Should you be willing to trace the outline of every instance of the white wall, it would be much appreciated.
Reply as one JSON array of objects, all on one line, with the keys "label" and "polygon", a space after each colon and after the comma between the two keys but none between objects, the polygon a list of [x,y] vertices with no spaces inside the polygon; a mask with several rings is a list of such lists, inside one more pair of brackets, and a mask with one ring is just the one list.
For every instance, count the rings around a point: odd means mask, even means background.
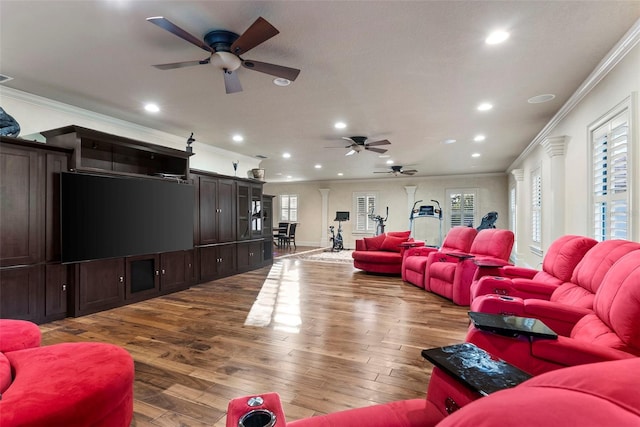
[{"label": "white wall", "polygon": [[639,213],[640,193],[640,143],[638,135],[638,118],[640,113],[637,102],[637,95],[640,91],[640,45],[636,45],[571,111],[550,130],[549,136],[567,136],[569,141],[567,145],[563,163],[564,203],[554,206],[548,198],[552,188],[558,182],[551,182],[551,159],[542,147],[538,146],[531,150],[528,155],[512,166],[516,169],[520,168],[524,170],[524,180],[521,193],[517,198],[519,204],[523,204],[524,218],[518,218],[524,225],[524,232],[518,238],[518,264],[536,267],[540,265],[543,256],[534,253],[529,248],[532,243],[530,238],[529,215],[531,195],[529,174],[539,163],[542,168],[543,188],[542,247],[543,251],[548,247],[555,237],[545,224],[549,223],[553,215],[564,216],[563,234],[592,235],[589,174],[590,166],[588,135],[588,126],[629,97],[635,99],[635,105],[632,105],[632,114],[631,159],[634,174],[630,177],[631,187],[631,216],[632,232],[631,239],[636,241],[640,240],[640,217]]},{"label": "white wall", "polygon": [[[20,137],[27,137],[33,135],[34,139],[44,142],[44,138],[39,133],[46,130],[54,129],[70,125],[76,125],[112,134],[182,150],[186,149],[186,141],[189,135],[174,135],[113,118],[69,105],[6,87],[0,86],[0,103],[7,113],[14,117],[21,126]],[[217,148],[205,143],[207,139],[207,135],[195,135],[196,142],[192,145],[195,155],[190,158],[190,168],[214,172],[234,176],[232,161],[239,159],[238,176],[247,177],[247,172],[254,168],[258,168],[260,160]]]},{"label": "white wall", "polygon": [[[265,194],[279,195],[286,194],[296,194],[299,198],[298,220],[299,224],[296,233],[296,242],[301,245],[320,246],[321,240],[329,234],[329,229],[323,229],[321,195],[320,189],[328,189],[328,205],[326,215],[328,219],[328,225],[338,225],[333,221],[336,211],[350,211],[353,218],[354,213],[352,202],[354,192],[378,192],[378,207],[375,213],[384,216],[389,206],[389,215],[385,231],[400,231],[409,229],[410,208],[414,201],[422,199],[421,205],[429,205],[431,199],[439,200],[444,209],[446,190],[456,188],[472,188],[478,190],[478,224],[483,215],[490,211],[497,211],[499,215],[497,227],[508,228],[508,206],[507,175],[501,174],[446,177],[413,178],[396,177],[387,179],[343,181],[331,181],[296,183],[266,183],[264,189]],[[415,221],[414,233],[417,238],[431,244],[437,244],[439,239],[438,221],[424,218]],[[343,235],[346,248],[355,248],[355,239],[363,237],[352,232],[353,221],[343,223]],[[416,186],[415,198],[411,201],[404,186]],[[274,200],[274,220],[277,226],[279,207],[279,201],[277,196]],[[445,221],[443,228],[444,235],[447,230]]]}]

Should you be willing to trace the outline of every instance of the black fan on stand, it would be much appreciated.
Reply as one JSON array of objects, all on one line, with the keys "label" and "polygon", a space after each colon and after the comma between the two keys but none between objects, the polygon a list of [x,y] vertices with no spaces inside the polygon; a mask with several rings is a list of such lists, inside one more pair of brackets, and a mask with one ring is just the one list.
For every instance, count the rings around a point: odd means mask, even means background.
[{"label": "black fan on stand", "polygon": [[209,56],[202,60],[153,65],[158,69],[165,70],[180,68],[198,65],[211,64],[223,71],[226,94],[243,91],[236,71],[241,65],[247,69],[257,71],[292,81],[296,79],[301,70],[273,64],[243,59],[240,55],[245,53],[278,34],[280,32],[263,18],[259,17],[242,35],[223,30],[214,30],[207,33],[202,41],[163,17],[149,17],[148,21],[208,52]]}]

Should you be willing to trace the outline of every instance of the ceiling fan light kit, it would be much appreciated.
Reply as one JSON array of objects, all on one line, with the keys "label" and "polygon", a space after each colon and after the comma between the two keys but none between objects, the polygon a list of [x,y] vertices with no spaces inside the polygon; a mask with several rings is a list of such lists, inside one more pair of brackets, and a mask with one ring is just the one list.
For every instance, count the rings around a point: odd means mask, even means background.
[{"label": "ceiling fan light kit", "polygon": [[239,56],[245,53],[279,33],[280,32],[261,16],[241,35],[225,30],[214,30],[207,33],[202,41],[163,17],[159,16],[147,18],[148,21],[198,47],[210,53],[209,57],[203,60],[187,61],[183,62],[153,65],[156,69],[167,70],[199,65],[210,64],[223,71],[226,94],[243,91],[236,71],[241,65],[245,68],[271,75],[290,82],[295,80],[299,74],[300,70],[273,64],[244,59]]}]

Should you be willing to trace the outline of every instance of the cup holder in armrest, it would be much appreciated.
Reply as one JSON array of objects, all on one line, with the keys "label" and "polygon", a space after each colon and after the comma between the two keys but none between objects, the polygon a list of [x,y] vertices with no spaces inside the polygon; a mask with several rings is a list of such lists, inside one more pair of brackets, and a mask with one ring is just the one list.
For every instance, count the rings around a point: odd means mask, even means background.
[{"label": "cup holder in armrest", "polygon": [[257,409],[249,412],[242,416],[239,421],[238,427],[273,427],[276,422],[276,415],[272,412],[268,410],[264,409]]},{"label": "cup holder in armrest", "polygon": [[514,299],[513,297],[507,296],[501,295],[503,296],[499,296],[500,299],[506,301],[513,301]]}]

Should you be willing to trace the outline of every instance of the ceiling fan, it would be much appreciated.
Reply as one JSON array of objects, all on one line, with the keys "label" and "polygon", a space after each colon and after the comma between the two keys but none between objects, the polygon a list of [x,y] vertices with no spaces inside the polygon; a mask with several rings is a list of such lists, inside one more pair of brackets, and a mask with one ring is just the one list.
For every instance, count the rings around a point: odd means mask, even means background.
[{"label": "ceiling fan", "polygon": [[406,170],[400,165],[391,165],[389,171],[381,172],[373,172],[376,173],[384,173],[393,174],[394,176],[403,175],[413,175],[418,172],[417,170],[413,169]]},{"label": "ceiling fan", "polygon": [[375,152],[380,153],[384,153],[387,151],[386,149],[374,148],[375,146],[386,145],[391,145],[390,141],[386,140],[382,140],[370,142],[368,142],[368,138],[364,136],[353,136],[349,137],[342,137],[342,139],[349,141],[351,144],[345,147],[351,150],[344,155],[349,156],[362,151],[362,150],[366,150]]},{"label": "ceiling fan", "polygon": [[226,93],[242,92],[242,88],[236,71],[241,65],[247,69],[261,72],[291,81],[295,80],[300,72],[300,70],[273,64],[243,59],[240,55],[245,53],[279,33],[280,32],[261,16],[241,35],[225,30],[214,30],[207,33],[202,41],[163,17],[149,17],[148,21],[194,45],[208,52],[209,56],[202,60],[189,61],[154,65],[157,69],[166,70],[198,65],[211,64],[223,71]]}]

